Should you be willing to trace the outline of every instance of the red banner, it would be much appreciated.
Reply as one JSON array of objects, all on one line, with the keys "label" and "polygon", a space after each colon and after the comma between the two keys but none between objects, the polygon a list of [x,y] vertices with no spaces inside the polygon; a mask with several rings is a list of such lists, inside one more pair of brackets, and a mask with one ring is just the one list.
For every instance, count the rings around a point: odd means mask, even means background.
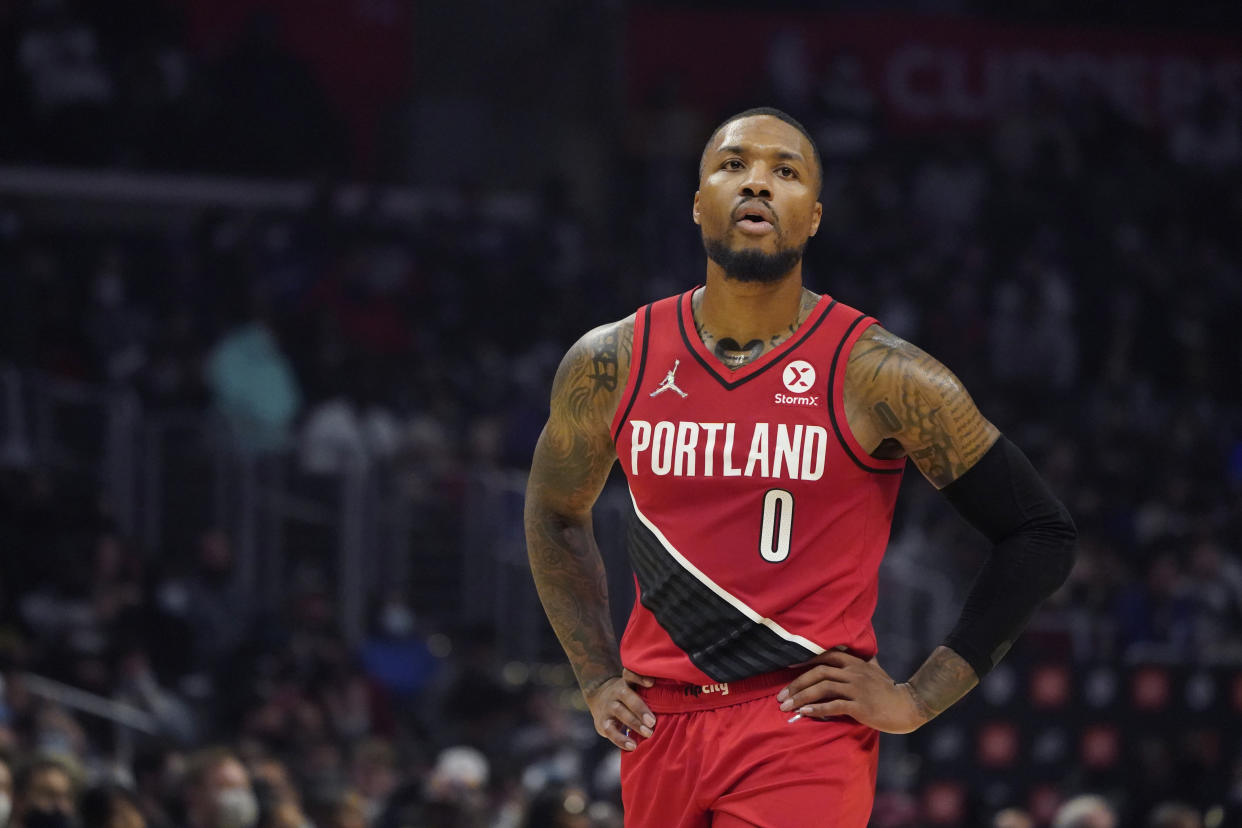
[{"label": "red banner", "polygon": [[1165,125],[1198,101],[1205,89],[1216,89],[1235,102],[1242,98],[1242,45],[1237,38],[1113,29],[1022,26],[961,19],[897,15],[782,14],[635,9],[630,16],[628,57],[631,100],[641,104],[671,79],[679,86],[683,102],[716,116],[725,106],[762,104],[761,96],[770,94],[769,67],[778,63],[819,83],[837,56],[853,56],[862,68],[861,83],[876,99],[892,127],[908,129],[985,123],[1005,113],[1037,85],[1064,95],[1099,94],[1136,122]]},{"label": "red banner", "polygon": [[366,169],[373,155],[376,128],[381,115],[409,90],[413,36],[410,4],[404,0],[187,0],[187,15],[192,45],[199,52],[214,55],[227,51],[239,38],[255,12],[267,12],[277,18],[281,43],[310,66],[330,102],[349,125],[355,156]]}]

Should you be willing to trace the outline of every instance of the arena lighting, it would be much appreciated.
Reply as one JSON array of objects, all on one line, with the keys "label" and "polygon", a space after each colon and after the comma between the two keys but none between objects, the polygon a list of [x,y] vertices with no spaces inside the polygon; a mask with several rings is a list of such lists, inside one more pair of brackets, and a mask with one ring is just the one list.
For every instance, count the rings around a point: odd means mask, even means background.
[{"label": "arena lighting", "polygon": [[1038,825],[1048,824],[1062,802],[1062,796],[1057,787],[1053,785],[1045,784],[1033,788],[1028,797],[1028,809]]},{"label": "arena lighting", "polygon": [[1070,699],[1071,691],[1070,677],[1067,669],[1061,665],[1040,666],[1031,673],[1029,696],[1032,704],[1037,708],[1053,709],[1065,706]]},{"label": "arena lighting", "polygon": [[989,723],[980,730],[978,737],[977,753],[980,764],[990,768],[999,768],[1013,766],[1019,757],[1020,733],[1016,724],[1006,721]]},{"label": "arena lighting", "polygon": [[1017,685],[1017,677],[1014,668],[1010,665],[1002,662],[987,676],[987,681],[983,683],[979,689],[982,696],[988,703],[994,706],[1003,706],[1009,704],[1015,697]]},{"label": "arena lighting", "polygon": [[1117,693],[1118,680],[1115,669],[1101,666],[1090,671],[1086,680],[1084,690],[1086,700],[1089,706],[1098,709],[1106,708],[1113,703]]},{"label": "arena lighting", "polygon": [[1201,712],[1211,707],[1216,700],[1218,692],[1216,682],[1212,675],[1206,672],[1197,672],[1187,680],[1184,691],[1186,706],[1194,712]]},{"label": "arena lighting", "polygon": [[938,730],[932,735],[928,750],[929,759],[937,763],[945,763],[955,761],[961,758],[965,750],[966,737],[962,728],[956,725],[946,725]]},{"label": "arena lighting", "polygon": [[1054,726],[1041,731],[1034,739],[1030,752],[1031,757],[1036,763],[1046,765],[1057,765],[1061,763],[1068,751],[1068,738],[1065,728]]},{"label": "arena lighting", "polygon": [[1082,761],[1087,767],[1099,770],[1111,768],[1117,763],[1120,757],[1120,732],[1116,726],[1109,724],[1092,725],[1083,732],[1080,749]]},{"label": "arena lighting", "polygon": [[1146,667],[1138,670],[1131,676],[1131,701],[1135,708],[1151,712],[1160,711],[1168,705],[1171,697],[1171,682],[1168,670],[1160,667]]},{"label": "arena lighting", "polygon": [[966,792],[961,784],[954,782],[935,782],[925,788],[923,794],[923,808],[925,817],[931,825],[958,825],[962,823],[965,813]]},{"label": "arena lighting", "polygon": [[1242,713],[1242,672],[1235,675],[1232,683],[1231,698],[1234,709]]}]

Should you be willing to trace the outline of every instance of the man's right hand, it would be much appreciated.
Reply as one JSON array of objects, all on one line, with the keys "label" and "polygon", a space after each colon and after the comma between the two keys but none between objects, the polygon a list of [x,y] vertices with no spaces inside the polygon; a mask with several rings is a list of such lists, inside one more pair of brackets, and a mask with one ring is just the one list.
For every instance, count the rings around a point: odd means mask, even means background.
[{"label": "man's right hand", "polygon": [[652,687],[654,680],[623,668],[622,675],[607,679],[588,691],[583,692],[593,717],[595,728],[599,734],[623,750],[632,751],[637,746],[630,732],[649,738],[657,720],[633,686]]}]

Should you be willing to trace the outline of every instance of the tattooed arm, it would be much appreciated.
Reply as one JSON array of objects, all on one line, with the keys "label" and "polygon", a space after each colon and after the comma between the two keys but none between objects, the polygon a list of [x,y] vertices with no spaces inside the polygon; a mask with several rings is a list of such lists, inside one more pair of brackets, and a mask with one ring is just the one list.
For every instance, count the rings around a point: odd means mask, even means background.
[{"label": "tattooed arm", "polygon": [[[844,397],[848,424],[857,439],[873,456],[892,458],[908,456],[937,489],[945,488],[972,467],[998,439],[1000,433],[982,415],[956,377],[939,362],[911,344],[873,324],[855,343],[847,366]],[[908,733],[949,707],[979,682],[972,665],[950,647],[940,645],[906,683],[896,683],[874,660],[865,661],[849,653],[832,651],[812,659],[813,667],[795,680],[778,696],[782,709],[816,717],[847,715],[887,733]]]},{"label": "tattooed arm", "polygon": [[945,642],[932,653],[906,684],[923,720],[933,718],[964,695],[1006,653],[1039,603],[1062,584],[1073,562],[1076,535],[1071,518],[1022,453],[983,417],[958,379],[943,365],[915,346],[874,325],[858,341],[852,351],[845,381],[847,418],[858,439],[877,456],[907,456],[968,522],[991,540],[994,546],[969,592],[959,622]]},{"label": "tattooed arm", "polygon": [[633,334],[633,315],[625,320],[598,328],[583,336],[563,358],[553,383],[550,415],[536,446],[526,493],[525,524],[529,562],[541,601],[588,702],[598,731],[623,749],[634,749],[626,728],[648,735],[655,719],[630,686],[639,678],[623,671],[609,612],[605,570],[593,532],[591,512],[616,457],[610,433],[611,423],[628,376]]},{"label": "tattooed arm", "polygon": [[[983,416],[956,376],[931,355],[874,324],[859,338],[852,351],[845,378],[847,420],[857,439],[876,456],[893,457],[908,456],[920,471],[937,489],[943,489],[970,469],[1000,437],[999,431]],[[949,707],[977,684],[979,678],[968,662],[947,646],[938,646],[907,683],[923,721],[929,720]]]},{"label": "tattooed arm", "polygon": [[849,426],[860,443],[876,457],[908,456],[936,489],[942,489],[970,469],[997,440],[1001,433],[985,419],[957,377],[936,359],[904,340],[873,324],[856,342],[850,357],[845,380],[845,401]]}]

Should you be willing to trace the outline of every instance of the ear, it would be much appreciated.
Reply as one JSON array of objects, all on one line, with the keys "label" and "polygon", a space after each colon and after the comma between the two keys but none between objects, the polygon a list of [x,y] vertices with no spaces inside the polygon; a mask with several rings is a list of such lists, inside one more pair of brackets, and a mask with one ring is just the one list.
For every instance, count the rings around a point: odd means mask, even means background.
[{"label": "ear", "polygon": [[697,225],[701,225],[701,221],[700,192],[696,190],[693,200],[692,211],[692,220]]},{"label": "ear", "polygon": [[814,204],[812,212],[810,231],[810,236],[816,235],[819,226],[822,218],[822,203],[818,201]]}]

